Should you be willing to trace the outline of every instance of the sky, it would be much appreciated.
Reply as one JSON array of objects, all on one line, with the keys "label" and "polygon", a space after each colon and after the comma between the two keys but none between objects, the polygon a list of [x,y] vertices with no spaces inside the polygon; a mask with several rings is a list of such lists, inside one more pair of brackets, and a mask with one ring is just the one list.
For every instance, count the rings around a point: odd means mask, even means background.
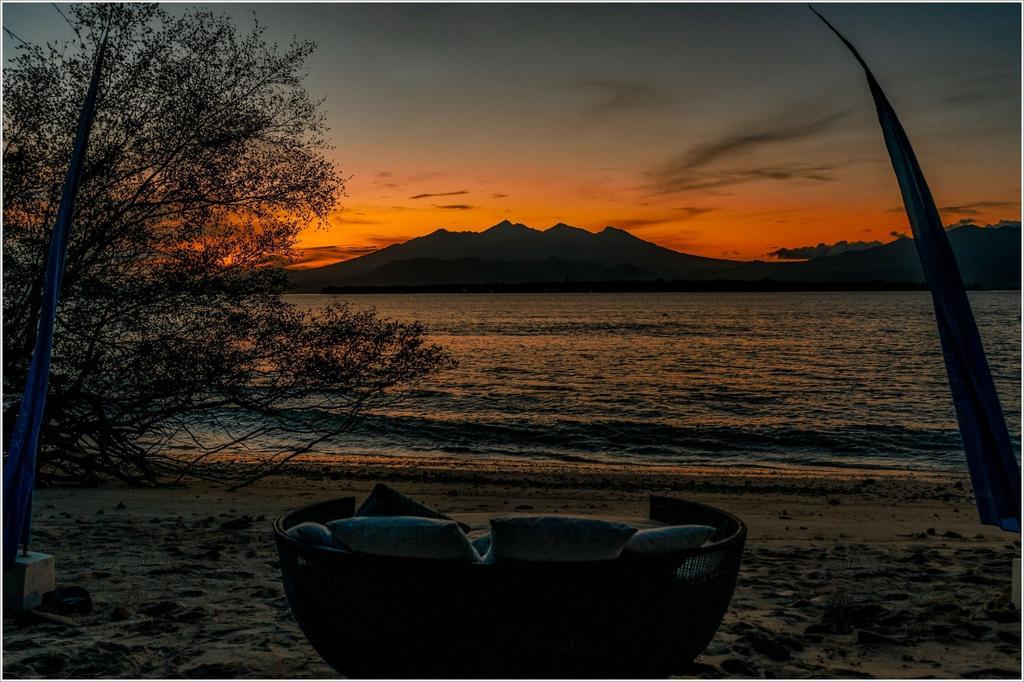
[{"label": "sky", "polygon": [[[308,63],[307,89],[323,99],[334,148],[330,153],[348,180],[347,194],[325,228],[301,233],[306,265],[325,264],[443,228],[479,231],[505,219],[543,229],[562,222],[597,231],[610,224],[679,251],[721,258],[768,259],[801,253],[803,247],[890,240],[909,230],[864,77],[849,53],[803,4],[487,4],[237,4],[214,5],[250,28],[254,13],[268,29],[268,39],[285,45],[293,36],[318,43]],[[816,6],[856,45],[881,82],[911,138],[945,223],[1019,220],[1021,184],[1021,7],[1017,4],[823,4]],[[62,38],[67,27],[50,4],[4,5],[3,25],[30,43]]]}]

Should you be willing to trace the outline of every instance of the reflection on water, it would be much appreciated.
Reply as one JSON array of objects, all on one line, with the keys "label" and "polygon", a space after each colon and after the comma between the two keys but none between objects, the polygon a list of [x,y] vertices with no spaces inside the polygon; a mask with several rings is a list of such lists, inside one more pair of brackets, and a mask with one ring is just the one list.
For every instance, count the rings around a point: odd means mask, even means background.
[{"label": "reflection on water", "polygon": [[[561,460],[744,464],[771,463],[908,468],[962,467],[962,455],[929,295],[925,292],[846,293],[485,294],[465,295],[295,296],[290,300],[309,308],[328,300],[346,300],[356,307],[375,307],[383,316],[423,322],[457,357],[461,366],[442,375],[400,409],[372,416],[340,451],[528,457]],[[974,292],[970,295],[1017,452],[1020,444],[1020,292]]]}]

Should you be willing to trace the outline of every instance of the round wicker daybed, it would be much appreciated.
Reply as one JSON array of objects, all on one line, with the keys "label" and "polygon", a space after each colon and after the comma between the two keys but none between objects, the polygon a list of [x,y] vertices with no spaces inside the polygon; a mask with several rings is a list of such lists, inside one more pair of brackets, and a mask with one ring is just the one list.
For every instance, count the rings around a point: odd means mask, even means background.
[{"label": "round wicker daybed", "polygon": [[604,562],[486,564],[373,556],[301,543],[285,534],[289,528],[306,521],[325,522],[354,515],[355,498],[342,498],[308,506],[275,519],[274,528],[286,594],[295,618],[316,651],[343,676],[366,678],[664,677],[682,671],[712,640],[733,594],[747,531],[738,517],[708,506],[672,498],[650,497],[650,519],[669,524],[705,524],[717,529],[710,542],[699,548],[653,558],[623,558]]}]

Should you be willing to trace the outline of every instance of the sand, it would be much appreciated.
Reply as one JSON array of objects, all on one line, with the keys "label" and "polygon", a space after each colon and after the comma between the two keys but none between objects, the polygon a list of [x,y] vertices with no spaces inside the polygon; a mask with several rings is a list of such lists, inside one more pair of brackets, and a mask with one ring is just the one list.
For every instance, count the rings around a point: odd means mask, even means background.
[{"label": "sand", "polygon": [[269,526],[276,514],[305,504],[342,495],[364,496],[379,479],[444,511],[478,520],[493,512],[521,511],[643,516],[648,493],[670,494],[716,505],[740,515],[751,529],[736,593],[718,635],[687,675],[704,678],[1021,677],[1021,613],[1009,607],[1011,559],[1020,556],[1019,536],[978,524],[966,476],[888,474],[877,471],[754,470],[743,471],[654,468],[542,466],[523,462],[436,461],[415,466],[382,458],[356,458],[332,463],[310,457],[278,476],[234,493],[207,483],[161,489],[109,486],[91,489],[49,488],[38,491],[33,548],[56,555],[58,584],[83,586],[92,594],[94,612],[60,623],[4,617],[4,677],[336,677],[307,643],[289,614]]}]

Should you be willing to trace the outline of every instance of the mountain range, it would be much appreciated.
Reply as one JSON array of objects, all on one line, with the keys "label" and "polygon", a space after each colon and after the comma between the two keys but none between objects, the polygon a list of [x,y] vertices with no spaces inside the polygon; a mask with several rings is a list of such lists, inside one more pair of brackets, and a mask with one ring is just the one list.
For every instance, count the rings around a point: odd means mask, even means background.
[{"label": "mountain range", "polygon": [[[609,226],[597,233],[560,223],[543,231],[518,223],[504,221],[482,232],[456,232],[443,229],[346,261],[315,268],[288,271],[295,292],[321,292],[327,287],[401,287],[499,283],[643,281],[647,280],[764,282],[883,283],[922,283],[923,276],[913,240],[904,237],[880,246],[800,261],[769,262],[716,259],[682,253],[638,238],[624,230]],[[947,232],[966,285],[978,288],[1020,288],[1021,269],[1021,232],[1019,223],[995,227],[959,226]]]}]

